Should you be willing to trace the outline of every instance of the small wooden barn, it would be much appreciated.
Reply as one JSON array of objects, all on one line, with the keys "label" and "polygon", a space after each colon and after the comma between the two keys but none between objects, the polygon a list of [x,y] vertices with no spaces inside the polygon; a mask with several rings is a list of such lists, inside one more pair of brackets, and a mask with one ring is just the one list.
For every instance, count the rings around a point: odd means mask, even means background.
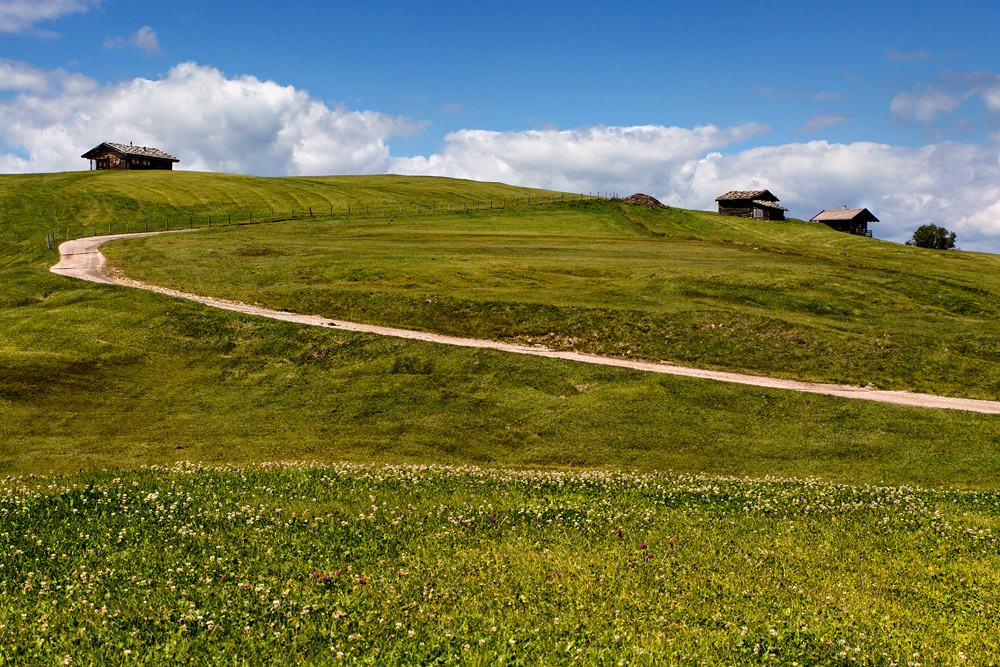
[{"label": "small wooden barn", "polygon": [[823,223],[838,231],[871,237],[872,233],[868,228],[868,222],[878,222],[877,218],[866,208],[848,209],[845,205],[842,209],[824,210],[812,218],[809,222]]},{"label": "small wooden barn", "polygon": [[780,200],[767,190],[748,190],[744,191],[730,191],[716,198],[719,214],[764,220],[784,220],[784,212],[789,210],[776,203]]},{"label": "small wooden barn", "polygon": [[151,169],[172,170],[173,166],[179,159],[159,149],[150,147],[127,145],[110,142],[105,142],[85,153],[80,157],[90,160],[90,166],[91,170],[121,169],[126,170],[146,170]]}]

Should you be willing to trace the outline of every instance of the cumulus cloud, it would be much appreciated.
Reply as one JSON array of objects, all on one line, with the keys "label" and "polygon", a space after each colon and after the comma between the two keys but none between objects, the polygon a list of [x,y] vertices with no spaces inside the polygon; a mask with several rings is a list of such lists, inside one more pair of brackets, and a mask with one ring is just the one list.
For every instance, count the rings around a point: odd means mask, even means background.
[{"label": "cumulus cloud", "polygon": [[[0,60],[0,88],[18,93],[0,101],[0,148],[0,172],[57,171],[88,168],[79,155],[105,140],[157,146],[181,158],[180,168],[266,175],[397,173],[451,176],[579,192],[646,192],[671,205],[712,210],[716,196],[729,190],[762,187],[775,191],[794,217],[807,219],[823,208],[868,206],[881,220],[873,227],[877,237],[903,242],[919,224],[936,223],[957,231],[961,248],[1000,251],[1000,133],[979,144],[939,143],[917,148],[863,142],[843,144],[815,141],[740,149],[740,144],[764,136],[771,128],[756,122],[729,127],[601,126],[569,130],[547,129],[512,132],[466,129],[448,134],[440,151],[426,156],[395,157],[389,149],[390,138],[419,131],[423,124],[405,118],[329,105],[301,90],[248,76],[227,76],[213,68],[182,62],[156,81],[142,78],[104,85],[86,77]],[[989,87],[979,81],[984,99]]]},{"label": "cumulus cloud", "polygon": [[874,227],[876,237],[903,243],[921,223],[941,224],[958,233],[961,248],[1000,252],[1000,137],[986,144],[939,143],[916,149],[865,142],[842,144],[819,141],[759,147],[723,154],[720,150],[763,132],[765,127],[752,124],[732,128],[600,127],[568,131],[495,132],[468,130],[447,135],[445,149],[431,156],[393,160],[393,169],[399,173],[426,174],[499,181],[577,192],[646,192],[674,206],[714,211],[716,196],[732,189],[767,188],[779,196],[794,218],[808,219],[824,208],[867,207],[881,220]]},{"label": "cumulus cloud", "polygon": [[798,133],[803,134],[808,134],[813,133],[834,125],[850,122],[855,119],[855,115],[830,113],[826,114],[813,114],[803,126],[799,128]]},{"label": "cumulus cloud", "polygon": [[104,49],[124,48],[129,46],[137,48],[149,54],[163,53],[156,33],[149,25],[142,27],[127,38],[120,36],[106,39],[103,45]]},{"label": "cumulus cloud", "polygon": [[8,32],[19,33],[33,28],[36,23],[57,18],[62,15],[85,12],[98,5],[100,0],[0,0],[0,32]]},{"label": "cumulus cloud", "polygon": [[520,132],[499,132],[483,130],[463,130],[446,135],[444,150],[433,155],[394,159],[393,168],[400,173],[445,175],[460,178],[512,182],[539,187],[569,191],[623,191],[627,189],[649,189],[662,182],[668,172],[685,161],[766,133],[771,128],[761,123],[746,123],[732,128],[718,128],[712,124],[691,129],[656,125],[627,127],[600,126],[573,130],[535,130]]},{"label": "cumulus cloud", "polygon": [[387,171],[391,162],[387,142],[390,136],[413,133],[421,127],[416,122],[371,111],[354,111],[341,107],[331,107],[300,90],[250,76],[227,77],[217,69],[182,62],[157,81],[139,78],[124,83],[101,85],[89,78],[53,72],[30,71],[21,85],[26,92],[0,103],[0,140],[18,152],[0,155],[0,172],[51,171],[86,168],[79,155],[102,141],[121,141],[158,147],[180,157],[184,169],[222,171],[263,175],[296,175],[330,173],[379,173]]},{"label": "cumulus cloud", "polygon": [[1000,144],[972,144],[942,143],[916,148],[862,142],[841,144],[818,141],[750,149],[728,155],[716,153],[687,163],[674,172],[659,192],[665,202],[693,208],[710,208],[716,195],[729,190],[760,187],[772,190],[790,210],[789,216],[808,219],[824,208],[868,207],[881,221],[873,226],[876,237],[904,242],[918,225],[931,223],[943,225],[957,232],[962,248],[1000,251]]},{"label": "cumulus cloud", "polygon": [[49,89],[52,76],[49,71],[34,67],[25,63],[0,59],[0,90],[13,91],[29,91],[35,93],[46,93]]}]

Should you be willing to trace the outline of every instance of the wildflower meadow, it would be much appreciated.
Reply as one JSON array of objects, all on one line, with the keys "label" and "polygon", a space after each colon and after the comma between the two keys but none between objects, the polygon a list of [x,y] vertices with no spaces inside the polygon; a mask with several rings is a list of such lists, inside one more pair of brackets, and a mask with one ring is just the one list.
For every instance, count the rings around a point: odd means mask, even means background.
[{"label": "wildflower meadow", "polygon": [[0,664],[132,665],[381,664],[579,664],[987,665],[1000,657],[1000,493],[843,485],[809,480],[715,478],[661,473],[531,471],[466,467],[276,463],[212,468],[192,464],[62,476],[9,477],[0,483]]}]

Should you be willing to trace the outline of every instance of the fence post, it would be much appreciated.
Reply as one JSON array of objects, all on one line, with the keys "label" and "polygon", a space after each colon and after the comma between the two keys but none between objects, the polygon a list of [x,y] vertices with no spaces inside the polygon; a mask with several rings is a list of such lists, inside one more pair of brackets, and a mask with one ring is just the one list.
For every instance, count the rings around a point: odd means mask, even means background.
[{"label": "fence post", "polygon": [[369,213],[369,206],[370,205],[366,204],[366,215],[370,214]]},{"label": "fence post", "polygon": [[332,217],[333,213],[333,205],[331,202],[330,209],[330,214]]},{"label": "fence post", "polygon": [[130,233],[129,232],[129,224],[130,223],[126,222],[126,234]]},{"label": "fence post", "polygon": [[309,210],[309,215],[311,219],[313,216],[312,209],[310,205]]},{"label": "fence post", "polygon": [[249,223],[252,224],[252,211],[250,211],[249,214]]},{"label": "fence post", "polygon": [[491,198],[489,201],[490,205],[490,209],[494,208],[493,207],[493,201]]},{"label": "fence post", "polygon": [[193,229],[193,215],[189,215],[189,228]]},{"label": "fence post", "polygon": [[168,230],[169,230],[169,219],[165,219],[165,229]]},{"label": "fence post", "polygon": [[402,214],[402,206],[400,203],[399,208],[399,213]]},{"label": "fence post", "polygon": [[273,207],[271,207],[270,212],[271,221],[273,222],[274,218],[274,212]]},{"label": "fence post", "polygon": [[351,211],[350,205],[348,202],[347,213],[349,216]]},{"label": "fence post", "polygon": [[231,224],[231,213],[227,213],[227,225]]},{"label": "fence post", "polygon": [[145,231],[148,232],[148,219],[144,221],[145,225]]}]

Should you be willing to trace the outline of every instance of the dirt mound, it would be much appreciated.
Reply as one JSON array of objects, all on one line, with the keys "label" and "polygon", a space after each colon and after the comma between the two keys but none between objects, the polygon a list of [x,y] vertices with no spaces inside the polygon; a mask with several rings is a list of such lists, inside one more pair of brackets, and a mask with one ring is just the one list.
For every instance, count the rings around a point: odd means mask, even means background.
[{"label": "dirt mound", "polygon": [[669,207],[663,204],[655,198],[644,194],[638,193],[630,196],[624,199],[624,203],[654,208],[669,209]]}]

